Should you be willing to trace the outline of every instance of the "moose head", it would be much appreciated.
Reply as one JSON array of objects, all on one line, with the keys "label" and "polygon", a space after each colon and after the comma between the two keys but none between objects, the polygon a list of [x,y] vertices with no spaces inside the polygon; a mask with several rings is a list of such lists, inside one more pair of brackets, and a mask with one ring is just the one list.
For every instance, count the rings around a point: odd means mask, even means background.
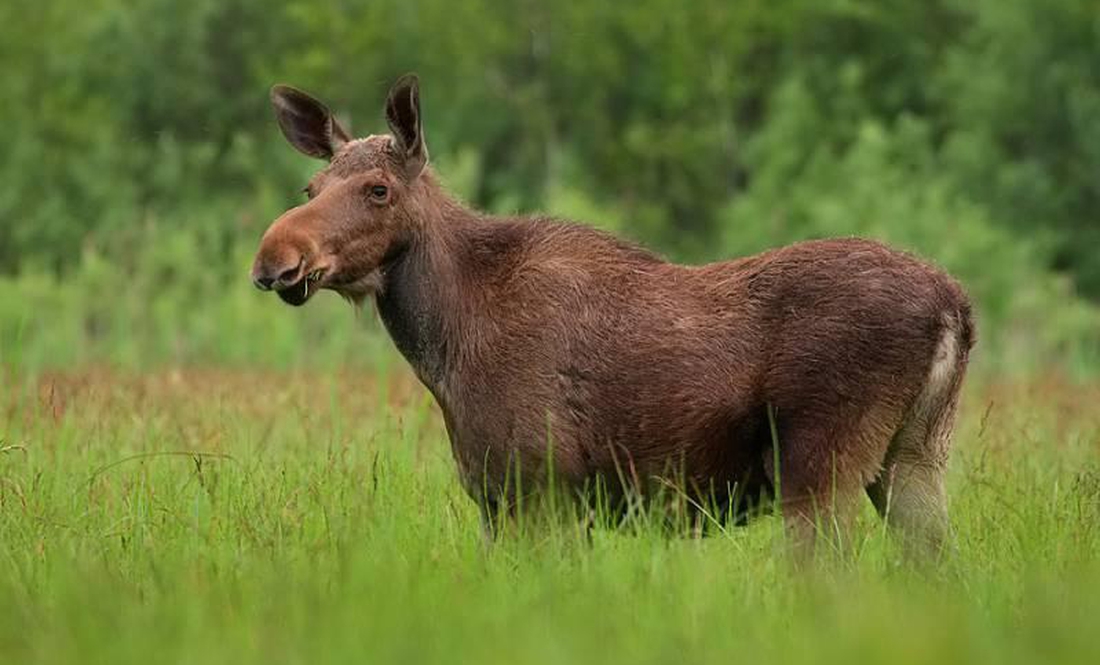
[{"label": "moose head", "polygon": [[354,139],[324,104],[304,92],[281,84],[270,91],[279,126],[287,140],[302,153],[329,163],[311,178],[305,191],[308,201],[283,213],[265,233],[251,271],[252,282],[261,290],[274,290],[284,302],[300,307],[319,289],[330,289],[357,303],[376,292],[380,284],[380,268],[387,258],[405,246],[418,230],[419,211],[427,204],[420,185],[429,159],[421,122],[418,78],[408,74],[394,83],[385,105],[390,134]]}]

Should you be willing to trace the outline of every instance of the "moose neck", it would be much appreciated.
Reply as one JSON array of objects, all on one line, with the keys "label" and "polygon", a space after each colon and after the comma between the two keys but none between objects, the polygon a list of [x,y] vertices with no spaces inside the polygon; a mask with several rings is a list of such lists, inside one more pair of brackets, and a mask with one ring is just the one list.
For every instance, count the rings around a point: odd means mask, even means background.
[{"label": "moose neck", "polygon": [[395,345],[410,364],[420,379],[438,398],[444,399],[448,391],[448,379],[464,337],[461,307],[475,298],[469,298],[461,265],[464,232],[481,221],[479,216],[448,197],[430,178],[421,186],[433,188],[427,208],[415,212],[423,216],[423,223],[404,248],[387,263],[383,270],[383,287],[376,298],[379,313]]}]

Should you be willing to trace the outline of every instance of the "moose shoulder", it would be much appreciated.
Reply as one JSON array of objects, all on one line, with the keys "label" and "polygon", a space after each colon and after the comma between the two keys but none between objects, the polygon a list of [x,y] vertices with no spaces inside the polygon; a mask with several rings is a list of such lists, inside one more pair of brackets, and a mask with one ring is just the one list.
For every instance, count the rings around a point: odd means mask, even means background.
[{"label": "moose shoulder", "polygon": [[633,479],[634,490],[645,492],[652,479],[676,469],[685,488],[727,500],[781,495],[785,518],[797,543],[812,543],[816,520],[849,513],[863,491],[914,550],[938,551],[948,533],[944,475],[956,405],[974,336],[969,301],[956,281],[930,264],[870,240],[844,239],[805,242],[738,260],[691,267],[668,263],[655,254],[585,226],[540,218],[492,217],[467,209],[441,189],[428,165],[417,79],[409,75],[396,82],[385,105],[390,133],[354,140],[322,103],[295,89],[279,85],[271,91],[278,121],[286,138],[302,152],[329,162],[309,183],[309,202],[285,212],[265,233],[252,271],[253,282],[291,304],[302,305],[319,289],[331,289],[358,303],[372,297],[397,347],[441,405],[462,482],[487,512],[512,497],[511,473],[538,480],[551,462],[557,479],[578,487],[596,478]]}]

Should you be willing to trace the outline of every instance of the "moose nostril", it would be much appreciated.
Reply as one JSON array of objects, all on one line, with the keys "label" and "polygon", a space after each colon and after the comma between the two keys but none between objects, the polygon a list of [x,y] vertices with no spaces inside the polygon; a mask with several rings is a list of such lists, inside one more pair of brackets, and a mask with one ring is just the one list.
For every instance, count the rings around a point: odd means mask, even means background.
[{"label": "moose nostril", "polygon": [[265,291],[282,288],[296,282],[303,269],[305,257],[301,256],[296,264],[291,267],[276,273],[277,267],[257,263],[253,270],[252,282],[259,289]]},{"label": "moose nostril", "polygon": [[254,284],[259,290],[267,291],[271,289],[276,279],[265,276],[258,276],[253,279]]}]

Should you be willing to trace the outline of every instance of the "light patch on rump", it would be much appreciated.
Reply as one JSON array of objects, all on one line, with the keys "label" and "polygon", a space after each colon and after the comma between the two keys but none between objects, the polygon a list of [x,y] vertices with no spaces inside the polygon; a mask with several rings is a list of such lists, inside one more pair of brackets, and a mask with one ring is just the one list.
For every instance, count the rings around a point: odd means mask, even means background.
[{"label": "light patch on rump", "polygon": [[959,362],[959,338],[957,322],[953,316],[943,315],[944,330],[934,353],[926,382],[921,397],[923,398],[929,395],[941,394],[944,388],[948,387],[955,375]]},{"label": "light patch on rump", "polygon": [[941,467],[945,465],[950,445],[950,433],[953,420],[961,360],[959,343],[960,333],[957,319],[949,314],[943,314],[943,329],[932,357],[924,383],[892,444],[890,457],[898,461]]},{"label": "light patch on rump", "polygon": [[[920,390],[905,413],[900,426],[891,434],[885,434],[890,441],[883,465],[888,466],[899,459],[921,463],[945,464],[949,446],[950,426],[953,414],[953,401],[956,397],[956,386],[961,366],[958,322],[954,316],[945,313],[942,318],[942,333],[932,355]],[[891,422],[875,415],[866,419],[864,427],[870,431],[878,424]],[[881,465],[867,482],[882,474],[883,469]]]}]

